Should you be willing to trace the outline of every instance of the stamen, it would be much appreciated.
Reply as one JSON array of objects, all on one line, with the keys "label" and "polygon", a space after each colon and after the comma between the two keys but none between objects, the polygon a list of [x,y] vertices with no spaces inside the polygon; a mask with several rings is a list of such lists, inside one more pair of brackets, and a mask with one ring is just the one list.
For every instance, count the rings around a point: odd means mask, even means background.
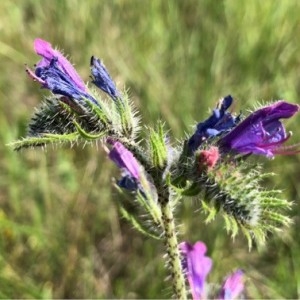
[{"label": "stamen", "polygon": [[[300,153],[300,143],[298,143],[291,145],[283,146],[276,148],[272,151],[274,154],[283,155],[291,155],[295,154]],[[298,148],[297,150],[295,149]]]},{"label": "stamen", "polygon": [[26,72],[29,76],[31,78],[35,81],[36,81],[43,85],[46,85],[46,81],[43,80],[36,75],[32,70],[27,67],[27,65],[24,66],[26,66],[25,70]]},{"label": "stamen", "polygon": [[270,143],[257,144],[258,147],[263,148],[272,148],[274,146],[280,145],[287,141],[291,136],[290,131],[285,138],[281,139],[281,140],[276,142]]}]

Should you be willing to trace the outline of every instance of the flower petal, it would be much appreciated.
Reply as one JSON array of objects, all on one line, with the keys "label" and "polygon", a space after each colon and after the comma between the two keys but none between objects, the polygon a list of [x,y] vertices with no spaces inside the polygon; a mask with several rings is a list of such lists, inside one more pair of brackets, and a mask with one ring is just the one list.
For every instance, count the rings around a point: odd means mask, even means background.
[{"label": "flower petal", "polygon": [[226,278],[221,289],[219,298],[224,300],[237,298],[242,292],[244,289],[244,274],[242,270],[237,270]]},{"label": "flower petal", "polygon": [[212,115],[206,120],[197,124],[197,128],[195,132],[188,141],[188,148],[191,154],[198,149],[202,142],[208,138],[216,136],[231,129],[233,127],[239,122],[239,117],[235,117],[230,113],[226,111],[231,105],[234,99],[229,95],[220,100],[218,105],[213,111]]},{"label": "flower petal", "polygon": [[205,256],[206,250],[207,250],[206,246],[203,242],[199,241],[193,245],[188,243],[189,242],[184,242],[179,245],[183,258],[183,268],[186,270],[187,278],[189,282],[192,293],[193,299],[205,299],[205,288],[206,278],[210,271],[212,267],[212,261],[209,257]]},{"label": "flower petal", "polygon": [[131,152],[124,147],[123,144],[117,141],[110,141],[110,142],[113,146],[113,147],[109,153],[109,158],[116,163],[119,168],[127,171],[130,176],[138,180],[140,176],[140,168],[139,164]]},{"label": "flower petal", "polygon": [[84,83],[71,63],[57,50],[53,49],[52,45],[48,42],[42,39],[38,38],[34,40],[34,47],[35,51],[38,55],[42,57],[42,59],[37,65],[37,67],[44,67],[50,64],[52,60],[56,58],[59,66],[63,71],[65,73],[69,75],[69,76],[74,82],[82,91],[87,91],[86,87]]},{"label": "flower petal", "polygon": [[27,69],[29,76],[41,83],[43,87],[49,89],[55,94],[63,95],[72,99],[80,100],[84,98],[88,99],[95,104],[99,106],[99,104],[96,99],[95,99],[89,94],[83,90],[78,87],[75,83],[72,78],[61,69],[58,64],[57,57],[51,60],[49,65],[45,67],[37,67],[34,74],[30,69]]},{"label": "flower petal", "polygon": [[224,151],[228,151],[233,150],[240,153],[249,154],[251,153],[263,155],[270,157],[274,156],[277,150],[288,138],[284,127],[278,119],[289,118],[299,111],[299,105],[292,104],[284,101],[279,101],[271,105],[262,108],[254,112],[233,129],[225,136],[220,139],[220,144]]},{"label": "flower petal", "polygon": [[107,70],[103,64],[99,59],[92,56],[91,59],[91,71],[94,80],[92,82],[99,88],[106,93],[112,98],[115,100],[120,97],[120,95],[112,79]]}]

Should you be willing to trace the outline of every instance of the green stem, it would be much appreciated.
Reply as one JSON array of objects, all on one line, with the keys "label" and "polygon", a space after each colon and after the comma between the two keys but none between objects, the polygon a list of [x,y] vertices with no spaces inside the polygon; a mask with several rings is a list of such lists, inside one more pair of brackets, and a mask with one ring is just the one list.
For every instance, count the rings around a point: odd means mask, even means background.
[{"label": "green stem", "polygon": [[176,228],[172,209],[171,204],[169,200],[167,195],[158,197],[161,205],[162,221],[164,225],[164,233],[165,243],[167,250],[168,261],[171,273],[174,295],[176,299],[187,299],[187,295],[186,291],[184,274],[182,268],[178,243],[176,232]]}]

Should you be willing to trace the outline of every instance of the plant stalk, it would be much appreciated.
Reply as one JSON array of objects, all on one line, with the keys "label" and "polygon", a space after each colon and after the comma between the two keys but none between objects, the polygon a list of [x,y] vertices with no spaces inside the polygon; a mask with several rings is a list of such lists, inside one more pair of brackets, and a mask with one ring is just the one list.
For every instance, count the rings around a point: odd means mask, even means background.
[{"label": "plant stalk", "polygon": [[186,290],[184,274],[182,267],[178,242],[177,238],[175,222],[174,218],[171,204],[168,195],[160,196],[159,199],[161,206],[162,217],[162,221],[164,225],[164,236],[165,244],[167,251],[167,258],[170,269],[173,287],[174,295],[175,299],[187,299],[187,295]]}]

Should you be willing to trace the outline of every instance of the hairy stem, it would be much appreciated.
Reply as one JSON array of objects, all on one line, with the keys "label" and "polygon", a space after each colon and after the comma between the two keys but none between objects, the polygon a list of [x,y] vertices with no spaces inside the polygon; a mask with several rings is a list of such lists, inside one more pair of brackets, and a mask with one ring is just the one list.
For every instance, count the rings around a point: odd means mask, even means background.
[{"label": "hairy stem", "polygon": [[169,193],[164,193],[168,195],[160,195],[159,199],[161,206],[162,217],[162,221],[164,226],[164,237],[167,253],[167,258],[170,269],[173,287],[174,295],[176,299],[187,299],[187,295],[186,291],[184,274],[182,268],[178,243],[176,232],[176,228],[173,214],[171,204],[169,200]]}]

